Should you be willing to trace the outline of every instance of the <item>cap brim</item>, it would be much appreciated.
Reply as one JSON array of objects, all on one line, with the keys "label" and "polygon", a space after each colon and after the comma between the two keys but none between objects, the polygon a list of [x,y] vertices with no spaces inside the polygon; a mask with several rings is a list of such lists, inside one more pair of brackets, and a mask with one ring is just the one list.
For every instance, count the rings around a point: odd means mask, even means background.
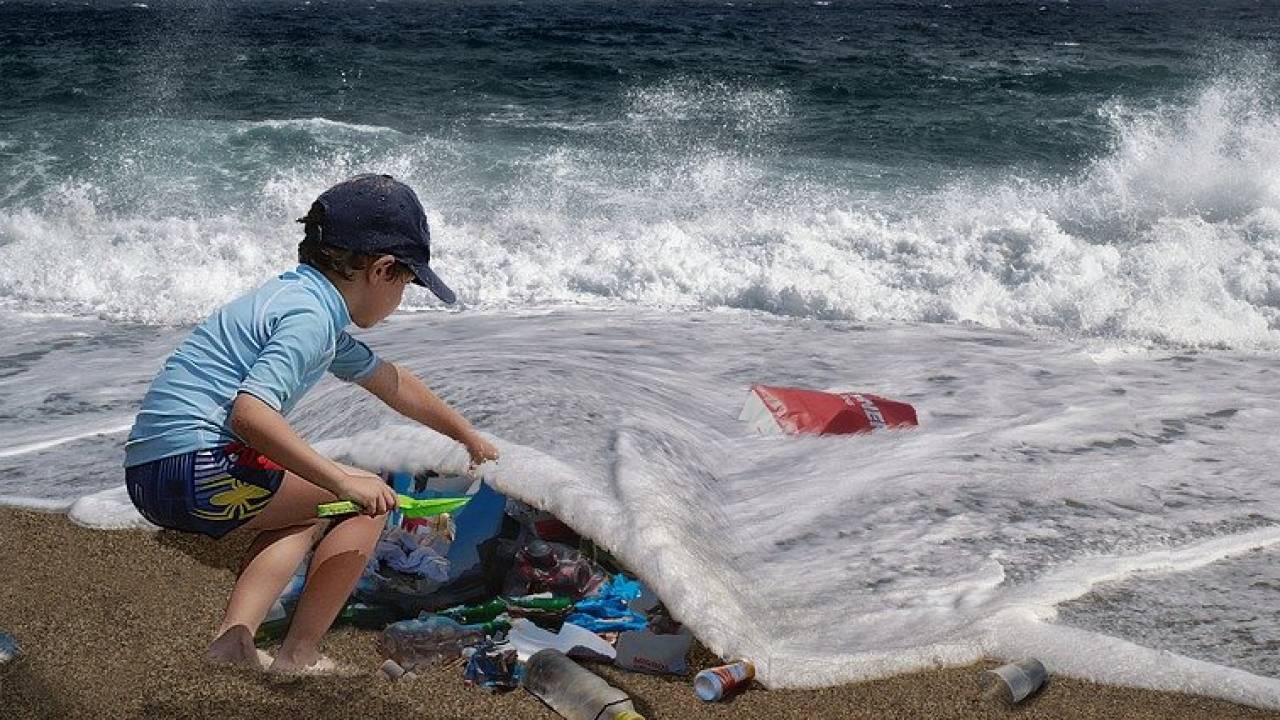
[{"label": "cap brim", "polygon": [[438,276],[432,271],[426,263],[406,263],[414,273],[416,278],[415,283],[427,288],[442,301],[447,304],[454,304],[457,300],[454,292],[442,282]]}]

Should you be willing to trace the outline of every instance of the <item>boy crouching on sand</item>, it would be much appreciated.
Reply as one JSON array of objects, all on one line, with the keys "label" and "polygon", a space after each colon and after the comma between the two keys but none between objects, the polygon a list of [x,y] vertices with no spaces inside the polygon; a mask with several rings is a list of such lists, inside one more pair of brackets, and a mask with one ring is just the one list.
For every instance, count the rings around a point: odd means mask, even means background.
[{"label": "boy crouching on sand", "polygon": [[[126,445],[126,483],[132,501],[145,518],[158,526],[220,538],[233,530],[256,533],[206,658],[210,660],[288,672],[325,671],[334,665],[319,653],[319,644],[359,578],[397,497],[377,475],[337,464],[319,454],[296,434],[284,417],[326,371],[360,385],[395,410],[464,444],[474,465],[498,458],[498,451],[409,372],[378,358],[367,346],[344,332],[349,323],[368,329],[397,309],[407,282],[422,284],[447,304],[456,298],[429,267],[429,231],[424,211],[413,191],[389,176],[362,175],[340,183],[320,195],[305,218],[305,237],[298,249],[300,265],[215,312],[177,348],[147,392]],[[253,634],[315,540],[319,539],[290,628],[274,662],[254,648]],[[365,511],[330,526],[315,519],[317,504],[352,499]]]}]

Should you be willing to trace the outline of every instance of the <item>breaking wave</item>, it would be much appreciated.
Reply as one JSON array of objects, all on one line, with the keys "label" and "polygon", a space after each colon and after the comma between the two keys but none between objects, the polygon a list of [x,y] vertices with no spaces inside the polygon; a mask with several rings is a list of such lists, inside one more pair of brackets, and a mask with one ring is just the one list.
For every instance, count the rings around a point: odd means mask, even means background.
[{"label": "breaking wave", "polygon": [[[370,169],[395,174],[418,188],[429,209],[439,268],[468,307],[617,304],[683,308],[741,308],[792,316],[882,322],[953,322],[1200,346],[1275,348],[1280,342],[1280,129],[1272,80],[1257,74],[1218,79],[1179,102],[1139,108],[1116,102],[1101,109],[1113,133],[1109,150],[1069,176],[1017,178],[1016,168],[999,177],[975,172],[953,181],[887,187],[846,168],[783,158],[769,139],[790,121],[787,94],[685,79],[628,91],[612,127],[584,126],[582,138],[551,146],[405,134],[391,129],[313,119],[257,122],[150,120],[117,123],[93,138],[99,158],[68,176],[54,175],[47,147],[6,137],[10,152],[37,177],[0,207],[0,299],[26,308],[93,313],[113,319],[159,324],[190,322],[288,264],[299,232],[292,222],[321,190],[345,176]],[[712,115],[737,117],[736,125],[714,132],[697,123]],[[431,307],[427,295],[410,294],[410,307]]]}]

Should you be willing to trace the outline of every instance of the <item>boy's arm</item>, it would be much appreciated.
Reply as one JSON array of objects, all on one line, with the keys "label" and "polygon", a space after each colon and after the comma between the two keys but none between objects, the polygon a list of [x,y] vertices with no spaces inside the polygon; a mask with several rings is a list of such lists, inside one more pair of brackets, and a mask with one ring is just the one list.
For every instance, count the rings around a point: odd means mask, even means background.
[{"label": "boy's arm", "polygon": [[231,430],[247,444],[296,475],[332,493],[340,499],[351,500],[360,505],[366,514],[377,515],[390,511],[396,504],[395,493],[379,478],[371,474],[354,474],[321,455],[300,437],[280,414],[265,402],[252,394],[241,392],[234,399],[230,420]]},{"label": "boy's arm", "polygon": [[465,418],[429,390],[416,376],[391,362],[381,361],[372,373],[356,382],[399,413],[425,425],[463,444],[470,454],[473,467],[479,465],[488,460],[496,460],[499,455],[497,448],[480,436]]}]

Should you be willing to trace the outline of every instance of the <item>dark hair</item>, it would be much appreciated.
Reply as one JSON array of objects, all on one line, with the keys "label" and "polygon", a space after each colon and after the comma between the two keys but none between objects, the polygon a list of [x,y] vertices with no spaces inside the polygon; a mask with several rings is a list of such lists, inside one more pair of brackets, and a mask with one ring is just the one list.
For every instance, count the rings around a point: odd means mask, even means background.
[{"label": "dark hair", "polygon": [[[306,264],[322,272],[335,274],[347,281],[353,280],[356,273],[366,268],[383,254],[368,254],[320,242],[320,225],[323,220],[324,208],[319,203],[315,203],[308,214],[296,221],[305,225],[305,236],[297,247],[298,263]],[[397,260],[395,270],[402,277],[414,277],[411,268]]]}]

